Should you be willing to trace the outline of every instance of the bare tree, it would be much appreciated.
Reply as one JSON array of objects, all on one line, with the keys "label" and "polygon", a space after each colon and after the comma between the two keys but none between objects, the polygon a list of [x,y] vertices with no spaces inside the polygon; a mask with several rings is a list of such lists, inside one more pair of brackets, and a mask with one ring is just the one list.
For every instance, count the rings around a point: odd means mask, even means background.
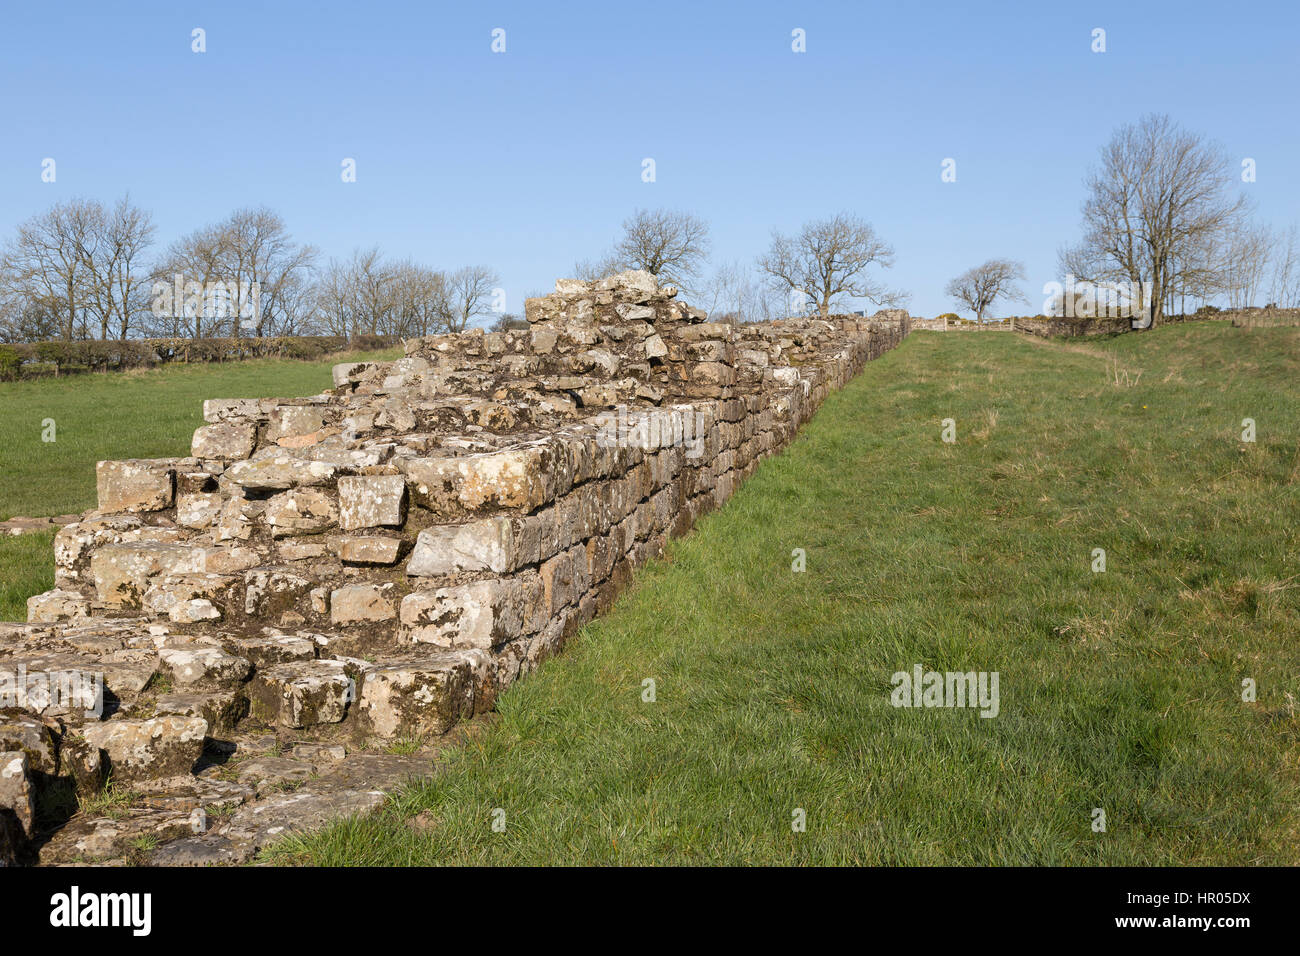
[{"label": "bare tree", "polygon": [[468,307],[470,317],[479,313],[496,277],[488,270],[463,270],[453,278],[408,259],[400,262],[386,262],[377,246],[364,250],[355,250],[348,261],[331,260],[314,286],[314,325],[329,334],[354,337],[360,334],[374,334],[392,338],[435,334],[447,331],[468,320],[465,316]]},{"label": "bare tree", "polygon": [[1298,245],[1297,227],[1294,223],[1277,241],[1269,297],[1271,302],[1285,308],[1300,306],[1300,249]]},{"label": "bare tree", "polygon": [[150,274],[142,260],[145,252],[152,244],[154,228],[150,214],[132,205],[127,195],[111,211],[96,217],[98,234],[88,252],[87,264],[89,271],[89,298],[100,321],[101,339],[107,339],[112,331],[121,341],[125,339],[149,306]]},{"label": "bare tree", "polygon": [[390,288],[392,276],[392,269],[382,261],[378,246],[365,250],[354,251],[349,268],[348,280],[351,287],[353,315],[352,335],[363,333],[378,335],[388,324],[387,314],[390,308]]},{"label": "bare tree", "polygon": [[268,335],[302,335],[315,334],[316,305],[315,292],[315,275],[317,270],[313,267],[285,278],[276,288],[276,302],[271,312],[272,320],[266,327]]},{"label": "bare tree", "polygon": [[390,269],[390,320],[385,333],[394,336],[423,336],[445,332],[448,327],[448,319],[451,309],[447,280],[444,274],[406,259]]},{"label": "bare tree", "polygon": [[220,335],[228,331],[229,317],[224,303],[215,303],[210,293],[217,281],[225,282],[227,237],[220,225],[208,225],[200,228],[173,242],[154,270],[152,313],[154,334],[199,338]]},{"label": "bare tree", "polygon": [[299,327],[307,318],[302,311],[308,302],[305,290],[318,252],[313,247],[296,244],[279,215],[264,207],[238,210],[221,222],[201,228],[174,243],[155,271],[155,316],[161,327],[173,330],[169,334],[211,335],[224,333],[237,337],[243,330],[258,336]]},{"label": "bare tree", "polygon": [[769,251],[758,260],[759,268],[769,276],[774,286],[792,296],[805,296],[823,317],[846,298],[865,298],[878,305],[888,305],[900,302],[905,298],[899,293],[889,291],[868,275],[868,268],[874,264],[887,268],[893,265],[894,249],[878,237],[869,223],[849,214],[839,214],[832,218],[806,223],[798,235],[789,237],[774,231]]},{"label": "bare tree", "polygon": [[786,314],[784,299],[753,268],[738,261],[720,264],[701,289],[711,319],[732,324],[765,320]]},{"label": "bare tree", "polygon": [[473,318],[488,311],[488,301],[500,280],[496,273],[486,266],[469,266],[458,270],[447,277],[449,309],[446,319],[448,331],[457,332],[465,330]]},{"label": "bare tree", "polygon": [[358,333],[355,288],[352,282],[351,263],[331,259],[312,288],[312,299],[314,319],[313,325],[324,333],[338,336],[351,337]]},{"label": "bare tree", "polygon": [[0,258],[0,342],[10,343],[44,341],[59,337],[61,330],[57,312],[48,302],[27,297],[7,269],[4,262]]},{"label": "bare tree", "polygon": [[1212,285],[1223,264],[1205,256],[1206,250],[1222,247],[1222,236],[1243,218],[1247,208],[1244,196],[1230,194],[1231,166],[1224,150],[1181,128],[1165,115],[1147,115],[1136,124],[1121,127],[1102,150],[1100,163],[1084,182],[1088,194],[1083,207],[1084,233],[1081,245],[1062,254],[1062,264],[1087,281],[1127,281],[1139,294],[1139,307],[1150,310],[1152,325],[1158,324],[1173,292]]},{"label": "bare tree", "polygon": [[1240,221],[1227,230],[1218,258],[1221,263],[1221,291],[1225,295],[1230,309],[1240,309],[1254,305],[1263,286],[1275,238],[1268,226]]},{"label": "bare tree", "polygon": [[697,277],[708,252],[709,242],[709,228],[704,220],[687,212],[658,209],[654,210],[638,210],[622,224],[623,234],[616,244],[612,259],[630,269],[642,269],[656,276],[660,281],[686,288]]},{"label": "bare tree", "polygon": [[611,252],[595,260],[581,260],[574,265],[574,277],[584,281],[593,282],[627,270],[633,268],[618,257],[615,253]]},{"label": "bare tree", "polygon": [[95,245],[103,229],[104,209],[98,202],[73,199],[59,204],[21,224],[4,252],[5,273],[9,276],[17,295],[26,302],[36,302],[54,312],[62,337],[68,340],[88,335],[89,312],[92,304],[91,259],[95,252]]},{"label": "bare tree", "polygon": [[[292,323],[295,318],[285,313],[288,303],[297,301],[294,293],[305,272],[311,269],[317,254],[313,247],[299,245],[292,240],[281,217],[265,207],[236,210],[219,228],[222,234],[222,262],[226,287],[237,290],[244,308],[233,327],[237,332],[241,327],[260,337],[270,329]],[[248,303],[243,302],[246,288],[256,299]]]},{"label": "bare tree", "polygon": [[994,258],[968,270],[950,281],[944,291],[959,304],[975,313],[977,321],[982,323],[986,311],[999,299],[1028,301],[1015,282],[1025,280],[1026,275],[1023,263],[1007,259]]},{"label": "bare tree", "polygon": [[496,332],[527,330],[529,327],[527,320],[520,316],[508,313],[502,313],[498,317],[491,325],[490,330]]}]

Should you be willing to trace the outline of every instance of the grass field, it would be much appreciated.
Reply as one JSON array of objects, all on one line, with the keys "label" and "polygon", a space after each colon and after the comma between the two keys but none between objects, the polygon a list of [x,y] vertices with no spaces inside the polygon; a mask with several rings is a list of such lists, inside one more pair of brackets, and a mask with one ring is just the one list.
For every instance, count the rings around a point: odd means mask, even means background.
[{"label": "grass field", "polygon": [[[730,502],[643,572],[615,609],[499,702],[499,714],[465,745],[448,751],[444,772],[397,795],[385,811],[273,847],[268,859],[281,864],[876,864],[1294,864],[1300,861],[1300,685],[1300,329],[1242,330],[1210,322],[1085,343],[1045,342],[1012,335],[918,333],[830,399],[786,454],[768,461]],[[1001,712],[990,720],[969,709],[891,708],[891,675],[919,664],[934,670],[998,672]],[[944,418],[956,419],[957,443],[940,442]],[[1258,441],[1239,441],[1245,417],[1257,421]],[[792,572],[791,551],[806,548],[807,571]],[[1242,701],[1244,678],[1257,682],[1257,701]],[[1106,549],[1106,572],[1092,571],[1095,548]],[[645,679],[656,681],[655,702],[642,700]],[[1094,831],[1095,809],[1105,810],[1105,832]],[[806,813],[806,831],[791,827],[797,809]]]},{"label": "grass field", "polygon": [[[45,516],[80,512],[95,506],[95,462],[106,459],[187,456],[194,429],[202,424],[203,399],[309,395],[331,387],[330,368],[338,361],[399,357],[396,351],[335,357],[325,361],[258,360],[220,365],[169,366],[149,371],[84,375],[0,384],[0,520],[15,516]],[[24,620],[26,597],[53,586],[52,533],[0,539],[0,620]],[[54,442],[41,440],[49,419],[54,423]]]}]

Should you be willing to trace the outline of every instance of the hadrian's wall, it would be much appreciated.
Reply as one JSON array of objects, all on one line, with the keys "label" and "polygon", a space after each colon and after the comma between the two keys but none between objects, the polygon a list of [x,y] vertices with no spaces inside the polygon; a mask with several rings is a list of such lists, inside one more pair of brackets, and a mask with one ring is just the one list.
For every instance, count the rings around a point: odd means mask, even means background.
[{"label": "hadrian's wall", "polygon": [[[98,507],[56,535],[56,589],[30,599],[28,624],[0,625],[0,694],[11,692],[0,718],[0,766],[21,756],[27,797],[0,794],[27,834],[41,826],[21,804],[53,789],[94,793],[107,778],[157,794],[148,825],[158,830],[157,802],[193,814],[224,800],[240,808],[184,835],[170,861],[219,859],[253,849],[276,830],[359,808],[393,776],[372,754],[374,741],[431,738],[493,705],[496,696],[610,604],[636,568],[730,496],[762,459],[783,447],[829,393],[908,334],[907,316],[804,318],[749,325],[711,323],[647,274],[633,272],[592,283],[560,280],[553,295],[527,301],[527,331],[463,333],[408,341],[400,361],[336,366],[333,391],[305,398],[208,401],[188,458],[98,463]],[[63,840],[63,853],[119,847],[131,830],[91,821]],[[266,785],[286,771],[275,759],[311,766],[310,783],[292,793]],[[32,675],[52,675],[47,693],[32,693]],[[330,785],[340,773],[355,786]]]},{"label": "hadrian's wall", "polygon": [[1064,338],[1116,334],[1131,331],[1131,321],[1128,317],[1074,318],[1052,317],[1034,318],[1018,318],[1014,321],[1015,331],[1043,338]]}]

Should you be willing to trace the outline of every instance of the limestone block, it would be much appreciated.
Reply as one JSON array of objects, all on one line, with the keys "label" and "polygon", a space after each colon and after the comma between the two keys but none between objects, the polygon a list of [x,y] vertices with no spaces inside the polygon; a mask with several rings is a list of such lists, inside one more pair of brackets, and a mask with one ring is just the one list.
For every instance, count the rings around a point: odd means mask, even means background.
[{"label": "limestone block", "polygon": [[374,535],[367,536],[342,536],[337,541],[337,548],[340,559],[348,564],[389,565],[396,562],[400,553],[401,539]]},{"label": "limestone block", "polygon": [[143,720],[118,720],[86,725],[82,730],[82,737],[88,745],[106,754],[112,779],[119,783],[172,776],[189,773],[201,754],[208,727],[207,720],[195,717],[166,716]]},{"label": "limestone block", "polygon": [[96,467],[98,509],[104,513],[127,512],[147,512],[161,510],[171,507],[174,493],[174,471],[164,463],[147,460],[125,460],[121,461],[99,461]]},{"label": "limestone block", "polygon": [[366,674],[361,687],[358,705],[366,725],[378,736],[385,737],[443,734],[459,721],[491,708],[494,698],[494,667],[491,655],[481,650],[472,649],[446,652],[424,657],[381,664]]},{"label": "limestone block", "polygon": [[330,660],[312,660],[280,664],[257,673],[249,685],[249,696],[252,715],[280,727],[293,729],[341,722],[354,695],[354,685],[342,662]]},{"label": "limestone block", "polygon": [[330,612],[332,624],[347,624],[393,620],[397,616],[391,595],[394,588],[392,582],[380,585],[369,584],[344,586],[330,593]]},{"label": "limestone block", "polygon": [[31,623],[68,621],[88,617],[90,613],[90,601],[79,592],[68,590],[55,589],[27,598],[27,620]]},{"label": "limestone block", "polygon": [[414,576],[433,576],[460,571],[492,571],[501,573],[514,569],[516,556],[512,522],[506,517],[495,517],[458,525],[440,525],[420,532],[407,565],[407,574]]},{"label": "limestone block", "polygon": [[342,529],[347,531],[374,527],[401,527],[405,517],[406,496],[407,492],[405,479],[399,475],[369,475],[340,478],[339,483],[339,522]]},{"label": "limestone block", "polygon": [[253,453],[256,443],[256,426],[250,423],[231,421],[225,421],[203,426],[196,430],[192,438],[191,453],[195,458],[232,461],[246,459]]}]

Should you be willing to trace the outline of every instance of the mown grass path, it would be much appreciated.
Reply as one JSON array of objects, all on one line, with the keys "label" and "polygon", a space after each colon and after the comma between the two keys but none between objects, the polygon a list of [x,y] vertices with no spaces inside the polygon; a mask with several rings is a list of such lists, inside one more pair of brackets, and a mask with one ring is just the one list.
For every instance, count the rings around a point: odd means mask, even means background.
[{"label": "mown grass path", "polygon": [[[268,856],[287,864],[1235,864],[1300,862],[1300,613],[1300,329],[1242,331],[1218,322],[1083,343],[1042,342],[1017,335],[918,333],[831,398],[786,453],[766,463],[733,499],[642,573],[611,615],[587,627],[560,656],[503,695],[496,718],[466,745],[448,751],[445,770],[397,796],[383,813],[280,844]],[[999,672],[1000,714],[987,720],[971,709],[903,709],[890,706],[891,675],[920,664],[929,670]],[[1257,442],[1239,441],[1245,417],[1257,421]],[[944,418],[956,420],[956,444],[939,440]],[[807,571],[791,572],[794,548],[806,549]],[[1091,571],[1095,548],[1106,550],[1106,572]],[[1244,678],[1256,681],[1257,701],[1242,701]],[[644,680],[655,680],[655,702],[643,701]],[[1094,832],[1095,808],[1105,810],[1105,832]],[[791,827],[795,810],[806,812],[806,831]]]},{"label": "mown grass path", "polygon": [[[13,516],[47,516],[79,512],[96,506],[95,462],[108,459],[188,456],[193,430],[203,424],[202,405],[204,399],[310,395],[331,387],[330,369],[337,361],[400,357],[399,351],[329,358],[323,361],[257,360],[236,363],[166,366],[156,370],[80,375],[0,384],[0,521]],[[25,620],[25,598],[53,586],[52,532],[18,537],[0,537],[0,620]],[[53,422],[52,441],[46,441],[48,422]]]}]

